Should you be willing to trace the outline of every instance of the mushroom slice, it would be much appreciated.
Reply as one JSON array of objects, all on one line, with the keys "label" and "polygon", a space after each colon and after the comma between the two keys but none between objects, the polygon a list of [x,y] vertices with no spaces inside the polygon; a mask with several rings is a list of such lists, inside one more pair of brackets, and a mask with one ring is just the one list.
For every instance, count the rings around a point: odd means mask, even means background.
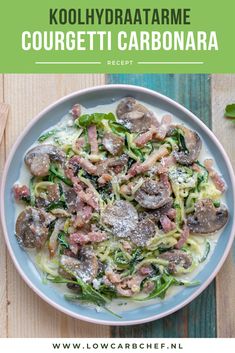
[{"label": "mushroom slice", "polygon": [[44,244],[47,239],[48,233],[48,227],[51,222],[55,220],[54,216],[40,209],[35,208],[31,207],[27,207],[25,210],[20,213],[17,219],[16,224],[16,236],[19,243],[23,246],[27,248],[41,248]]},{"label": "mushroom slice", "polygon": [[174,156],[177,162],[182,165],[190,165],[194,163],[198,158],[199,154],[201,150],[202,144],[200,136],[194,131],[191,130],[181,125],[178,126],[183,132],[184,134],[185,145],[186,149],[180,151],[176,151],[174,152]]},{"label": "mushroom slice", "polygon": [[136,192],[134,196],[136,201],[143,207],[149,209],[155,209],[159,208],[163,206],[171,201],[169,188],[168,190],[163,183],[149,179],[148,178]]},{"label": "mushroom slice", "polygon": [[118,104],[116,112],[118,119],[128,128],[133,132],[144,132],[148,130],[152,125],[159,126],[158,122],[153,113],[144,106],[136,101],[133,97],[126,97]]},{"label": "mushroom slice", "polygon": [[158,257],[169,262],[167,267],[169,272],[175,274],[179,273],[183,273],[185,269],[186,270],[191,267],[192,263],[192,259],[189,255],[189,254],[183,251],[179,250],[170,250],[172,251],[167,251],[159,255]]},{"label": "mushroom slice", "polygon": [[213,233],[224,227],[228,220],[228,212],[227,208],[223,205],[220,207],[215,207],[211,199],[204,199],[197,202],[195,206],[195,212],[191,215],[188,216],[187,220],[187,224],[190,230],[190,233],[199,234],[204,234]]},{"label": "mushroom slice", "polygon": [[138,214],[135,208],[129,202],[120,200],[109,206],[107,206],[103,213],[102,218],[103,223],[111,227],[113,234],[118,237],[122,238],[130,236],[136,227],[138,222]]},{"label": "mushroom slice", "polygon": [[58,185],[54,183],[46,182],[44,182],[45,188],[45,190],[37,196],[36,197],[35,201],[36,207],[41,208],[46,207],[51,204],[50,203],[54,202],[58,202],[60,198],[60,194]]},{"label": "mushroom slice", "polygon": [[115,134],[110,132],[106,132],[103,137],[103,138],[102,142],[105,148],[110,154],[114,155],[114,156],[119,154],[122,153],[123,148],[124,144],[124,138],[123,138],[120,136],[115,135]]},{"label": "mushroom slice", "polygon": [[89,283],[97,276],[98,268],[98,261],[93,251],[92,247],[88,246],[84,246],[81,250],[79,259],[65,255],[62,255],[60,259],[60,267],[59,271],[61,275],[67,278],[71,278],[73,277],[82,279],[84,282]]},{"label": "mushroom slice", "polygon": [[138,246],[145,246],[150,238],[154,236],[155,232],[155,226],[154,222],[150,219],[146,218],[138,222],[137,226],[130,236],[132,242]]},{"label": "mushroom slice", "polygon": [[110,158],[107,158],[106,160],[98,162],[96,165],[97,169],[96,171],[96,175],[101,176],[105,173],[109,173],[109,171],[113,168],[120,167],[120,168],[125,166],[126,165],[128,161],[128,157],[126,154],[122,154],[122,155]]},{"label": "mushroom slice", "polygon": [[72,188],[64,187],[64,195],[66,204],[68,208],[68,212],[72,213],[76,213],[78,208],[78,202],[79,204],[78,196],[74,189]]},{"label": "mushroom slice", "polygon": [[31,149],[26,153],[25,158],[24,160],[30,171],[34,176],[41,176],[39,177],[45,176],[49,174],[50,162],[56,162],[61,163],[61,164],[65,162],[66,156],[64,152],[60,149],[53,145],[47,144],[43,144],[35,147]]},{"label": "mushroom slice", "polygon": [[157,209],[153,210],[145,210],[139,214],[139,218],[142,219],[149,219],[155,223],[156,225],[160,220],[161,216],[167,215],[168,213],[172,208],[173,203],[173,199],[170,197],[168,202],[161,207]]}]

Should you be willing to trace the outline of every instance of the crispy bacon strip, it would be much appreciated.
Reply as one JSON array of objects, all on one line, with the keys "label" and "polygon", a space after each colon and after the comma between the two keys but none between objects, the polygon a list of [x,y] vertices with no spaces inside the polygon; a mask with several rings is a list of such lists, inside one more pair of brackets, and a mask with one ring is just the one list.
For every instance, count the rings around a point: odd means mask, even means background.
[{"label": "crispy bacon strip", "polygon": [[148,142],[152,140],[157,131],[157,128],[153,125],[151,125],[150,129],[146,132],[139,135],[134,141],[137,147],[142,147]]},{"label": "crispy bacon strip", "polygon": [[225,182],[221,176],[217,173],[213,167],[213,160],[211,159],[207,159],[204,161],[204,165],[208,172],[217,190],[218,190],[222,193],[224,193],[226,189],[226,185]]},{"label": "crispy bacon strip", "polygon": [[93,209],[98,210],[99,206],[98,207],[98,202],[92,190],[88,188],[87,187],[86,191],[82,190],[77,192],[78,195],[82,201],[92,207]]},{"label": "crispy bacon strip", "polygon": [[77,164],[85,170],[90,174],[95,175],[97,171],[97,167],[93,165],[90,161],[82,157],[75,155],[77,156],[73,156],[69,161],[69,163],[73,165],[73,164]]},{"label": "crispy bacon strip", "polygon": [[80,232],[72,233],[70,236],[70,242],[72,245],[77,244],[83,245],[89,243],[89,242],[94,243],[98,243],[103,241],[107,239],[107,235],[105,232],[97,231],[93,231],[86,233],[82,231],[78,231]]},{"label": "crispy bacon strip", "polygon": [[180,238],[175,246],[176,249],[180,249],[184,245],[187,240],[189,236],[189,228],[186,223],[183,227]]},{"label": "crispy bacon strip", "polygon": [[168,114],[167,114],[162,117],[160,126],[157,128],[155,133],[154,136],[157,140],[164,140],[169,129],[169,127],[172,122],[172,116]]},{"label": "crispy bacon strip", "polygon": [[156,151],[152,152],[149,156],[147,160],[146,160],[141,164],[138,162],[132,165],[128,172],[128,173],[125,177],[126,180],[128,180],[138,174],[143,173],[151,169],[155,164],[155,163],[163,157],[169,154],[169,152],[167,148],[163,146],[164,147],[159,147],[161,148]]},{"label": "crispy bacon strip", "polygon": [[91,153],[93,154],[97,154],[98,152],[98,147],[97,132],[96,125],[92,125],[88,127],[88,139],[91,149]]},{"label": "crispy bacon strip", "polygon": [[112,176],[109,174],[105,173],[101,175],[102,176],[98,178],[98,183],[101,185],[103,185],[111,181],[112,180]]},{"label": "crispy bacon strip", "polygon": [[176,226],[174,222],[171,221],[168,217],[169,216],[163,215],[160,218],[160,222],[164,233],[167,233],[174,229],[175,229]]},{"label": "crispy bacon strip", "polygon": [[21,185],[15,184],[13,187],[13,192],[15,200],[18,201],[22,199],[22,198],[26,198],[30,196],[30,192],[28,187],[25,185],[19,186]]}]

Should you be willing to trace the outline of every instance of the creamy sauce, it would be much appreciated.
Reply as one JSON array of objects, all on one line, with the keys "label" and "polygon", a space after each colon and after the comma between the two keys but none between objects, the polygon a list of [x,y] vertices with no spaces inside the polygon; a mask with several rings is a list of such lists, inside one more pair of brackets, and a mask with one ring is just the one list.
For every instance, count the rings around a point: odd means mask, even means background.
[{"label": "creamy sauce", "polygon": [[[55,144],[54,137],[55,137],[64,144],[71,144],[75,142],[79,135],[79,130],[72,127],[73,121],[70,114],[66,114],[59,123],[42,132],[42,134],[53,129],[59,129],[55,136],[51,136],[43,143],[48,144]],[[127,310],[133,310],[139,307],[147,306],[156,303],[162,303],[161,299],[156,298],[145,302],[136,302],[132,300],[124,299],[114,299],[107,307],[114,312],[120,314]],[[191,273],[176,277],[183,280],[192,281],[203,268],[209,260],[212,255],[218,239],[222,231],[222,230],[206,237],[210,242],[210,252],[206,260],[202,263]],[[82,108],[82,114],[91,114],[97,112],[107,113],[111,112],[115,114],[116,108],[118,103],[116,101],[106,105],[101,105],[87,109]],[[31,174],[23,162],[22,165],[17,183],[29,185]],[[161,121],[162,116],[169,113],[165,111],[140,101],[143,105],[153,112],[159,121]],[[205,141],[203,141],[202,147],[198,160],[203,161],[207,158],[211,158],[212,154],[209,150]],[[175,295],[186,288],[183,286],[171,286],[167,292],[166,299]],[[62,284],[58,284],[48,283],[48,285],[57,289],[63,296],[68,291],[66,285]],[[33,264],[35,261],[35,250],[26,251],[32,260],[32,268],[34,269],[35,275],[40,276],[42,275],[41,271],[35,268]],[[23,204],[15,203],[15,220],[20,212],[25,208]],[[180,118],[171,114],[173,118],[173,124],[176,123],[182,124]],[[202,242],[201,247],[203,250],[205,236],[201,237],[197,236],[198,240],[200,237]],[[221,175],[221,172],[216,164],[214,160],[214,167]],[[30,148],[39,144],[37,140],[35,142]],[[78,305],[88,305],[86,304],[82,304],[78,301]],[[224,197],[221,197],[221,201],[224,202]],[[89,304],[89,306],[94,307],[93,305]],[[187,127],[189,125],[183,124]]]}]

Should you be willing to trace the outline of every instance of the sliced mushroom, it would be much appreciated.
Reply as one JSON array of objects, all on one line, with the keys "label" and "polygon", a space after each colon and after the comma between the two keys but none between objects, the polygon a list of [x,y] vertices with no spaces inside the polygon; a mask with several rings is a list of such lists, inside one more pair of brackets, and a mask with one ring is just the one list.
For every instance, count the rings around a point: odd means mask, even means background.
[{"label": "sliced mushroom", "polygon": [[179,250],[170,250],[172,251],[167,251],[163,253],[158,256],[159,258],[165,260],[169,262],[167,267],[169,272],[175,274],[179,273],[178,272],[182,273],[185,268],[185,270],[192,266],[192,258],[186,252]]},{"label": "sliced mushroom", "polygon": [[124,138],[122,138],[122,137],[110,132],[106,132],[103,137],[103,138],[102,142],[105,148],[110,154],[114,155],[114,156],[119,154],[122,153],[123,148],[124,144]]},{"label": "sliced mushroom", "polygon": [[96,165],[97,169],[96,171],[96,175],[101,176],[103,175],[101,174],[107,173],[113,168],[120,167],[120,168],[125,166],[126,165],[128,161],[128,157],[126,154],[122,154],[121,156],[111,158],[107,158],[106,160],[99,162]]},{"label": "sliced mushroom", "polygon": [[56,218],[49,213],[47,213],[43,210],[31,207],[27,207],[25,210],[20,213],[17,219],[16,224],[16,235],[17,239],[21,245],[27,248],[41,248],[44,244],[47,239],[48,233],[48,227],[51,222]]},{"label": "sliced mushroom", "polygon": [[28,151],[25,157],[25,162],[28,167],[29,168],[31,173],[35,176],[40,176],[40,177],[48,175],[50,166],[50,162],[54,162],[63,163],[65,162],[66,156],[64,152],[60,149],[53,145],[47,144],[43,144],[35,147]]},{"label": "sliced mushroom", "polygon": [[59,201],[60,197],[59,188],[57,184],[49,184],[46,191],[42,193],[40,193],[40,195],[35,198],[35,202],[37,207],[39,207],[39,208],[48,206],[50,203]]},{"label": "sliced mushroom", "polygon": [[88,246],[84,246],[80,252],[80,256],[79,259],[65,255],[62,255],[60,259],[60,267],[59,271],[61,275],[67,278],[71,278],[73,277],[82,279],[84,282],[89,283],[97,276],[98,268],[98,261],[96,255],[95,255],[92,247]]},{"label": "sliced mushroom", "polygon": [[66,187],[64,191],[64,195],[66,204],[68,208],[68,212],[73,213],[75,213],[77,211],[78,207],[78,198],[77,194],[73,188],[68,188]]},{"label": "sliced mushroom", "polygon": [[165,215],[169,214],[168,213],[172,208],[173,203],[173,199],[170,197],[168,202],[163,206],[157,209],[153,210],[145,210],[139,214],[139,218],[142,219],[149,219],[153,221],[156,225],[160,220],[161,216]]},{"label": "sliced mushroom", "polygon": [[130,237],[131,241],[138,246],[142,246],[142,247],[146,245],[149,239],[155,235],[155,225],[153,221],[149,219],[144,219],[140,221],[139,221],[136,228],[135,229],[131,234]]},{"label": "sliced mushroom", "polygon": [[133,132],[144,132],[148,130],[152,125],[158,126],[159,125],[153,113],[144,106],[136,101],[133,97],[126,97],[118,104],[116,112],[118,119],[128,128]]},{"label": "sliced mushroom", "polygon": [[190,165],[194,163],[197,160],[201,150],[202,144],[200,136],[194,131],[190,130],[184,126],[180,125],[178,127],[183,131],[185,143],[187,150],[179,151],[175,151],[174,156],[176,160],[179,164],[186,165]]},{"label": "sliced mushroom", "polygon": [[149,179],[148,178],[136,192],[134,196],[136,201],[143,207],[149,209],[156,209],[162,207],[171,201],[170,194],[170,190],[166,188],[163,184],[163,183]]},{"label": "sliced mushroom", "polygon": [[102,221],[107,225],[111,227],[113,234],[119,237],[129,237],[136,227],[138,222],[138,215],[136,210],[130,202],[119,200],[121,201],[116,201],[113,205],[107,206],[103,213],[102,217]]},{"label": "sliced mushroom", "polygon": [[191,233],[200,234],[204,234],[213,233],[219,230],[224,227],[228,220],[228,212],[227,208],[223,205],[220,207],[215,207],[212,200],[208,199],[204,199],[197,202],[195,206],[195,212],[191,215],[188,216],[187,220],[187,224],[189,228]]}]

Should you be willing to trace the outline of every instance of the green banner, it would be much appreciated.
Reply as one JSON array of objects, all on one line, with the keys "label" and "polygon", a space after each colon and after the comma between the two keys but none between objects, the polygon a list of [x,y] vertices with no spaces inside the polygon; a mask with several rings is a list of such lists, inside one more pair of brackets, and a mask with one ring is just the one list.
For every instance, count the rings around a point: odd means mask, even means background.
[{"label": "green banner", "polygon": [[1,45],[0,66],[0,72],[5,73],[116,73],[235,73],[235,60],[234,39],[235,29],[234,22],[235,0],[214,1],[196,0],[181,0],[101,1],[89,0],[85,1],[69,0],[46,0],[34,1],[30,0],[12,1],[3,1],[0,7],[0,41]]}]

